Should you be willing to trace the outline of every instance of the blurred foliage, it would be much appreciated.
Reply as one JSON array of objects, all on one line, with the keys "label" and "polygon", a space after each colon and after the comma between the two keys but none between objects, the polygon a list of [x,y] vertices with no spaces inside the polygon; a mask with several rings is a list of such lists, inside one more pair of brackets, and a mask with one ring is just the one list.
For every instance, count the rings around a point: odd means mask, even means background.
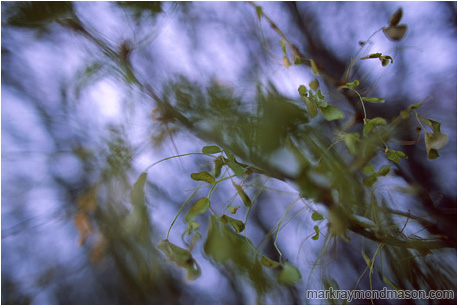
[{"label": "blurred foliage", "polygon": [[[73,145],[73,153],[90,174],[90,179],[80,184],[71,208],[73,222],[79,234],[78,243],[87,249],[88,259],[96,266],[109,261],[122,277],[121,284],[130,293],[126,303],[183,303],[178,293],[190,290],[175,273],[185,273],[187,281],[194,281],[206,273],[198,259],[202,253],[234,288],[247,287],[254,290],[257,303],[275,300],[277,291],[294,298],[296,290],[308,280],[299,263],[288,257],[279,245],[279,234],[296,203],[303,203],[311,216],[302,222],[311,228],[302,235],[313,240],[306,243],[322,244],[322,249],[309,274],[319,265],[320,256],[329,249],[330,241],[339,241],[358,250],[356,272],[364,271],[354,286],[359,289],[366,274],[372,290],[386,285],[398,289],[447,289],[456,291],[456,267],[441,259],[442,254],[456,249],[456,221],[432,202],[428,191],[410,180],[402,169],[403,162],[410,157],[400,148],[395,138],[401,128],[415,129],[406,119],[416,118],[423,133],[427,159],[436,159],[449,140],[439,122],[419,115],[421,103],[414,104],[390,118],[367,115],[368,104],[387,105],[390,101],[380,97],[365,96],[364,84],[350,71],[361,60],[380,60],[379,70],[395,64],[391,56],[380,53],[358,54],[357,60],[351,62],[341,79],[335,79],[334,74],[299,50],[260,6],[252,5],[258,21],[268,23],[281,41],[283,70],[293,66],[304,66],[315,78],[306,85],[300,85],[295,98],[287,97],[271,82],[258,82],[251,98],[239,94],[231,87],[213,80],[208,83],[194,81],[183,75],[170,77],[165,85],[146,82],[130,58],[137,45],[124,39],[119,45],[108,41],[86,26],[77,16],[71,2],[28,2],[8,5],[6,26],[42,29],[56,20],[64,29],[79,35],[100,52],[102,59],[90,63],[80,73],[76,88],[76,96],[107,71],[116,75],[116,80],[131,90],[140,92],[153,105],[152,116],[156,129],[151,137],[156,145],[184,130],[194,134],[206,143],[201,152],[191,152],[179,156],[195,155],[207,161],[206,167],[194,168],[187,178],[200,184],[184,202],[170,226],[167,236],[159,239],[160,231],[151,220],[151,202],[159,201],[153,194],[159,189],[155,182],[162,179],[147,173],[157,163],[177,157],[172,156],[151,165],[140,173],[134,166],[137,149],[122,125],[109,127],[101,146],[92,151],[90,145]],[[286,182],[296,188],[296,200],[278,216],[271,213],[278,221],[274,229],[264,232],[270,243],[256,245],[247,229],[264,209],[262,195],[268,189],[256,183],[270,179]],[[402,194],[417,202],[418,211],[401,211],[379,192],[379,182],[390,178],[404,180],[407,186]],[[164,12],[163,2],[121,1],[116,6],[131,13],[134,19],[154,18]],[[407,33],[407,25],[401,24],[402,12],[401,8],[391,16],[386,27],[379,28],[390,40],[400,41]],[[183,219],[187,226],[180,243],[171,241],[170,233],[176,219]],[[322,280],[324,288],[339,288],[339,284],[323,271]],[[331,93],[338,94],[353,106],[353,111],[344,110]],[[9,292],[5,302],[26,301]],[[14,293],[13,283],[7,282],[1,289]],[[201,188],[209,191],[206,196],[196,195]],[[235,206],[235,198],[243,205]],[[424,124],[433,132],[428,133]]]},{"label": "blurred foliage", "polygon": [[162,11],[161,6],[161,2],[159,1],[117,1],[116,3],[120,6],[129,10],[133,12],[135,18],[140,18],[143,12],[147,12],[151,17],[155,17],[154,16]]},{"label": "blurred foliage", "polygon": [[50,23],[60,19],[69,18],[74,16],[73,6],[72,2],[66,1],[54,2],[42,1],[44,2],[30,1],[28,2],[21,2],[8,6],[7,15],[7,22],[9,25],[21,27],[38,28],[45,27]]}]

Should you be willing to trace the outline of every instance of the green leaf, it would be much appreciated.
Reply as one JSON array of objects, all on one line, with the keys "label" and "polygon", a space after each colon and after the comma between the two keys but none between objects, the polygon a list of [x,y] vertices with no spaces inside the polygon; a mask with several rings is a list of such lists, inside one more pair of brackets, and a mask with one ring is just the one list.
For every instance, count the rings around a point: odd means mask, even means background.
[{"label": "green leaf", "polygon": [[369,124],[377,125],[381,126],[385,126],[386,124],[386,120],[384,118],[378,117],[376,117],[372,119],[368,119],[366,122]]},{"label": "green leaf", "polygon": [[358,133],[348,133],[343,135],[343,140],[347,148],[352,155],[355,155],[357,151],[357,146],[356,148],[357,143],[360,139],[360,134]]},{"label": "green leaf", "polygon": [[442,148],[447,144],[448,140],[448,135],[441,133],[441,123],[424,117],[423,116],[419,116],[422,121],[426,124],[432,129],[433,133],[425,133],[425,143],[427,154],[428,159],[435,159],[440,156],[438,150]]},{"label": "green leaf", "polygon": [[188,224],[192,221],[198,216],[206,212],[207,210],[210,206],[210,202],[208,198],[204,196],[204,198],[199,199],[196,203],[188,212],[185,217],[185,220]]},{"label": "green leaf", "polygon": [[394,63],[394,61],[392,57],[390,56],[382,56],[378,59],[381,61],[382,66],[387,66],[390,62],[391,60],[391,63]]},{"label": "green leaf", "polygon": [[363,60],[365,59],[378,58],[383,55],[381,54],[383,53],[372,53],[374,54],[370,54],[361,58]]},{"label": "green leaf", "polygon": [[253,247],[247,238],[235,233],[230,226],[221,222],[214,216],[212,215],[208,229],[207,238],[204,245],[204,250],[207,255],[212,258],[215,262],[225,264],[230,263],[234,263],[237,269],[247,270],[251,270],[256,260],[256,257],[252,250]]},{"label": "green leaf", "polygon": [[321,90],[318,90],[314,96],[316,103],[318,106],[319,107],[326,107],[328,106],[327,102],[321,92]]},{"label": "green leaf", "polygon": [[375,127],[375,125],[367,123],[365,123],[363,129],[363,135],[365,136],[369,134]]},{"label": "green leaf", "polygon": [[190,253],[194,249],[198,241],[200,241],[202,239],[202,235],[198,232],[193,232],[188,246]]},{"label": "green leaf", "polygon": [[260,263],[261,261],[261,264],[268,268],[273,269],[274,269],[280,266],[281,264],[278,262],[272,260],[264,256],[261,256]]},{"label": "green leaf", "polygon": [[345,117],[343,113],[339,108],[329,105],[325,107],[320,107],[320,110],[325,120],[330,121],[335,120],[342,119]]},{"label": "green leaf", "polygon": [[288,57],[285,55],[284,57],[283,55],[282,61],[283,65],[287,68],[289,68],[291,66],[291,62],[290,62]]},{"label": "green leaf", "polygon": [[380,117],[375,117],[377,118],[370,119],[366,119],[364,122],[363,135],[365,136],[369,134],[375,127],[376,126],[382,126],[386,125],[386,120]]},{"label": "green leaf", "polygon": [[383,165],[377,173],[378,176],[385,176],[390,172],[391,168],[391,166],[389,165],[385,165],[384,167]]},{"label": "green leaf", "polygon": [[324,218],[321,214],[316,211],[314,211],[311,216],[312,220],[315,221],[319,221],[324,219]]},{"label": "green leaf", "polygon": [[363,184],[368,187],[371,187],[378,179],[377,174],[372,174],[372,175],[363,179]]},{"label": "green leaf", "polygon": [[371,124],[375,125],[384,126],[386,125],[386,121],[385,119],[380,117],[378,117],[371,119],[367,120],[368,123]]},{"label": "green leaf", "polygon": [[127,215],[123,221],[123,226],[126,232],[130,235],[138,237],[149,237],[151,228],[150,220],[148,214],[147,207],[144,203],[140,204],[140,202],[135,204],[133,209]]},{"label": "green leaf", "polygon": [[221,173],[222,167],[224,164],[224,160],[223,162],[222,158],[218,158],[214,160],[215,167],[214,168],[214,177],[217,178],[219,177]]},{"label": "green leaf", "polygon": [[245,172],[243,168],[236,162],[233,161],[229,161],[227,164],[232,170],[233,171],[235,175],[239,177],[244,176]]},{"label": "green leaf", "polygon": [[211,174],[206,171],[202,171],[198,173],[193,173],[189,176],[194,180],[207,182],[211,184],[215,183],[215,179]]},{"label": "green leaf", "polygon": [[173,244],[167,240],[163,240],[159,242],[158,247],[167,257],[170,260],[175,262],[180,265],[188,260],[191,255],[189,251],[186,249],[177,246]]},{"label": "green leaf", "polygon": [[408,157],[404,152],[400,151],[395,151],[397,155],[401,158],[408,159]]},{"label": "green leaf", "polygon": [[405,35],[407,31],[407,25],[403,24],[401,25],[392,26],[388,27],[384,27],[383,30],[384,33],[390,40],[397,41],[401,40]]},{"label": "green leaf", "polygon": [[282,49],[282,51],[285,57],[286,55],[287,57],[287,51],[285,42],[282,38],[280,41],[280,45]]},{"label": "green leaf", "polygon": [[438,122],[424,117],[423,116],[419,116],[419,118],[431,128],[434,133],[441,133],[440,129],[441,127],[441,123]]},{"label": "green leaf", "polygon": [[366,102],[373,103],[384,103],[385,101],[386,100],[382,98],[372,97],[362,97],[362,100]]},{"label": "green leaf", "polygon": [[319,238],[320,229],[319,228],[316,224],[314,227],[315,233],[315,235],[311,237],[313,240],[318,240]]},{"label": "green leaf", "polygon": [[316,91],[319,87],[319,83],[317,79],[315,79],[309,83],[309,86],[312,90]]},{"label": "green leaf", "polygon": [[448,140],[448,136],[439,132],[435,132],[437,133],[425,133],[425,142],[427,142],[430,148],[438,150],[442,148],[447,144]]},{"label": "green leaf", "polygon": [[229,206],[228,209],[231,214],[235,214],[237,212],[240,207],[241,206]]},{"label": "green leaf", "polygon": [[131,200],[131,203],[135,206],[144,206],[145,204],[145,198],[144,187],[146,180],[147,176],[147,172],[143,172],[139,177],[136,182],[133,186],[130,196]]},{"label": "green leaf", "polygon": [[263,14],[263,10],[261,6],[256,6],[256,12],[259,20],[261,20]]},{"label": "green leaf", "polygon": [[319,71],[317,66],[314,60],[312,59],[310,59],[310,63],[312,70],[313,74],[318,75],[319,75]]},{"label": "green leaf", "polygon": [[205,154],[214,154],[222,152],[222,150],[217,146],[206,146],[202,148],[202,153]]},{"label": "green leaf", "polygon": [[298,89],[299,94],[302,96],[306,96],[307,92],[307,90],[305,86],[304,85],[300,85]]},{"label": "green leaf", "polygon": [[242,200],[245,206],[250,207],[252,204],[251,200],[240,185],[233,183],[234,188],[235,187],[238,194]]},{"label": "green leaf", "polygon": [[388,156],[386,157],[396,163],[400,163],[400,158],[402,158],[407,159],[408,157],[404,152],[400,151],[396,151],[392,149],[387,147],[385,151],[385,155]]},{"label": "green leaf", "polygon": [[252,283],[255,289],[257,294],[263,294],[267,293],[271,286],[269,280],[269,278],[258,259],[258,256],[253,245],[248,238],[234,232],[230,225],[222,223],[216,216],[211,216],[206,240],[204,244],[204,253],[213,261],[222,265],[232,273],[236,275],[246,275]]},{"label": "green leaf", "polygon": [[429,149],[429,151],[427,147],[427,158],[431,160],[436,159],[439,157],[440,157],[440,155],[438,151],[439,150],[433,149]]},{"label": "green leaf", "polygon": [[418,108],[422,106],[422,103],[415,103],[417,104],[413,104],[409,106],[406,110],[406,111],[410,112],[410,111]]},{"label": "green leaf", "polygon": [[387,152],[386,150],[385,152],[385,156],[386,154],[387,158],[394,162],[399,164],[400,163],[400,159],[398,155],[391,149]]},{"label": "green leaf", "polygon": [[445,146],[448,141],[448,136],[439,132],[440,133],[425,133],[425,144],[427,152],[427,155],[428,159],[436,159],[440,156],[438,152],[438,150],[444,146]]},{"label": "green leaf", "polygon": [[212,258],[215,262],[220,263],[224,263],[230,260],[238,250],[233,248],[241,242],[236,239],[232,240],[232,234],[236,235],[230,228],[226,227],[220,222],[218,222],[215,216],[211,216],[210,223],[208,229],[207,238],[204,245],[204,250],[207,255]]},{"label": "green leaf", "polygon": [[[325,98],[321,92],[321,90],[318,90],[315,95],[316,98],[320,100],[326,99]],[[323,106],[323,107],[327,105],[321,105],[319,106]]]},{"label": "green leaf", "polygon": [[306,104],[307,110],[310,117],[313,118],[317,116],[318,112],[318,107],[314,99],[313,100],[307,97],[304,98]]},{"label": "green leaf", "polygon": [[231,225],[234,229],[236,233],[240,233],[241,232],[245,229],[245,225],[242,221],[238,220],[226,215],[222,215],[220,219],[223,223],[227,223]]},{"label": "green leaf", "polygon": [[189,222],[187,226],[187,230],[184,232],[189,235],[190,234],[194,231],[195,231],[199,228],[200,224],[194,221],[190,221],[192,222]]},{"label": "green leaf", "polygon": [[390,18],[389,22],[389,26],[397,26],[399,23],[403,15],[403,11],[402,8],[399,8]]},{"label": "green leaf", "polygon": [[407,108],[399,113],[402,119],[408,119],[410,117],[409,113],[413,110],[418,108],[422,106],[422,103],[416,103],[411,105]]},{"label": "green leaf", "polygon": [[201,273],[200,267],[191,255],[190,251],[183,248],[177,246],[171,243],[167,240],[162,240],[157,246],[159,250],[161,250],[166,256],[169,261],[175,262],[178,266],[182,267],[187,270],[187,279],[193,280],[199,277]]},{"label": "green leaf", "polygon": [[367,164],[362,170],[363,173],[367,175],[374,173],[375,173],[375,169],[373,165],[371,164]]},{"label": "green leaf", "polygon": [[300,65],[302,62],[300,57],[296,55],[294,55],[294,64],[296,65]]},{"label": "green leaf", "polygon": [[347,88],[354,90],[358,85],[359,87],[360,82],[356,79],[354,81],[350,83],[346,83]]},{"label": "green leaf", "polygon": [[299,271],[296,267],[289,263],[284,263],[286,264],[282,265],[281,269],[277,276],[277,281],[279,284],[292,286],[293,285],[294,285],[301,280],[301,275]]},{"label": "green leaf", "polygon": [[408,119],[410,116],[408,111],[402,110],[404,111],[400,111],[400,115],[402,119]]},{"label": "green leaf", "polygon": [[240,177],[244,176],[245,172],[243,168],[238,164],[235,157],[232,153],[225,151],[226,155],[227,155],[228,159],[227,165],[229,166],[236,176]]},{"label": "green leaf", "polygon": [[[387,55],[382,56],[382,53],[374,53],[363,57],[361,59],[377,58],[382,62],[382,66],[386,66],[387,65],[391,62],[392,63],[394,62],[393,58],[391,56]],[[376,103],[380,101],[378,101],[373,102]],[[347,86],[348,88],[348,84],[347,82]],[[371,97],[370,99],[372,99]],[[370,100],[369,102],[371,102]]]}]

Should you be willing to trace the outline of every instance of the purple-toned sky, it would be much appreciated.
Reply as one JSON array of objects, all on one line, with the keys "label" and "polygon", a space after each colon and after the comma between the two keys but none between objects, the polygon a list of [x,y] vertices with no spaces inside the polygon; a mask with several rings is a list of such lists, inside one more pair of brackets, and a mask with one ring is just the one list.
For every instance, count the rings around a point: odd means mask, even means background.
[{"label": "purple-toned sky", "polygon": [[[59,282],[89,287],[98,282],[87,265],[86,250],[77,244],[78,233],[69,214],[69,196],[57,182],[56,177],[78,191],[86,173],[81,162],[70,150],[80,142],[96,153],[110,137],[109,127],[120,126],[134,149],[133,172],[138,174],[154,162],[173,155],[198,152],[206,143],[188,132],[179,133],[160,146],[151,146],[151,139],[155,126],[151,119],[153,105],[147,96],[134,87],[128,85],[103,53],[85,38],[54,23],[44,30],[6,26],[5,13],[10,4],[2,3],[2,89],[1,93],[2,197],[2,293],[5,280],[14,283],[19,291],[30,297],[32,304],[52,304],[61,302]],[[157,89],[180,74],[203,85],[213,81],[231,88],[239,95],[248,100],[255,95],[257,81],[265,84],[270,80],[281,93],[293,99],[298,99],[297,88],[302,84],[308,84],[314,77],[310,71],[298,66],[284,67],[278,36],[265,21],[258,22],[254,8],[243,2],[188,2],[182,8],[171,2],[162,4],[163,12],[152,18],[145,15],[138,21],[112,2],[75,2],[74,7],[77,15],[87,28],[113,48],[117,48],[126,40],[133,46],[132,65],[141,78]],[[317,26],[329,50],[341,58],[349,60],[358,50],[358,41],[367,39],[373,32],[385,25],[391,13],[401,6],[404,12],[402,23],[408,24],[409,29],[405,39],[400,43],[389,42],[381,32],[374,37],[369,51],[392,55],[395,63],[383,68],[377,60],[360,62],[360,69],[367,72],[365,82],[372,85],[388,104],[399,96],[408,97],[405,105],[424,102],[422,112],[431,118],[442,122],[442,131],[448,135],[449,143],[441,152],[441,158],[430,163],[436,180],[444,193],[456,197],[456,92],[457,74],[456,4],[445,5],[437,2],[301,2],[298,7],[317,17]],[[189,156],[160,163],[148,171],[148,176],[168,197],[148,197],[152,222],[156,230],[155,242],[163,239],[179,207],[197,185],[188,176],[211,161]],[[315,257],[321,246],[308,238],[299,250],[300,241],[314,233],[312,224],[304,224],[301,220],[308,218],[315,205],[299,202],[289,214],[299,213],[279,233],[279,244],[287,257],[302,269],[305,281],[298,288],[311,288],[319,275],[317,271],[308,279]],[[219,303],[233,300],[227,292],[228,285],[216,268],[197,252],[195,258],[201,265],[204,275],[187,286],[203,295],[193,301],[179,301],[183,303]],[[276,218],[269,221],[273,226],[298,195],[294,187],[282,182],[270,181],[267,186],[286,193],[269,192],[266,206]],[[306,44],[291,24],[284,6],[277,2],[260,3],[267,15],[277,23],[295,45]],[[291,172],[295,170],[294,159],[288,164],[288,152],[278,151],[273,161]],[[186,225],[179,219],[173,228],[170,240],[179,242]],[[254,226],[247,225],[247,235],[257,242],[262,239],[261,232]],[[354,270],[335,272],[335,278],[358,277]],[[224,193],[235,195],[228,183],[215,198],[225,202]],[[252,290],[245,288],[246,302],[256,303]],[[351,112],[351,107],[342,105],[343,112]],[[387,188],[398,183],[386,180]],[[260,58],[256,65],[252,62],[258,53]],[[76,303],[84,303],[84,298],[75,298]],[[92,297],[97,289],[87,289]],[[50,279],[39,279],[46,274]],[[424,155],[424,148],[417,148]]]}]

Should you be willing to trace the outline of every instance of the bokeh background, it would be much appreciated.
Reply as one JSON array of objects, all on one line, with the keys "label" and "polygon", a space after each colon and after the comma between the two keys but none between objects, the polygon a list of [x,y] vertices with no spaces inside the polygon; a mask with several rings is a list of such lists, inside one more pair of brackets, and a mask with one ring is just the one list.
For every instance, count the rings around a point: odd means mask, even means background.
[{"label": "bokeh background", "polygon": [[[217,86],[244,101],[240,107],[249,109],[259,86],[273,86],[280,94],[298,101],[297,87],[314,79],[312,72],[304,66],[283,66],[279,36],[264,19],[259,20],[254,7],[246,2],[71,2],[48,3],[2,2],[1,174],[2,254],[1,263],[2,303],[11,304],[187,304],[322,303],[305,299],[305,289],[321,289],[324,283],[337,283],[340,289],[370,289],[370,284],[359,242],[310,240],[314,232],[309,214],[320,206],[310,203],[292,207],[279,234],[278,243],[285,257],[300,269],[303,280],[294,287],[274,286],[264,299],[259,300],[252,282],[227,269],[211,263],[202,252],[202,242],[198,243],[193,255],[202,268],[202,275],[195,281],[186,280],[184,270],[169,262],[154,246],[163,239],[178,209],[198,184],[188,174],[209,168],[212,161],[205,157],[193,155],[167,160],[149,169],[145,191],[147,200],[148,238],[125,236],[120,231],[141,221],[142,216],[129,222],[129,188],[146,168],[163,158],[200,151],[203,146],[212,144],[199,133],[163,115],[149,93],[135,85],[138,80],[162,96],[171,96],[187,86]],[[386,104],[367,107],[369,112],[391,118],[412,103],[423,103],[420,113],[442,123],[442,132],[448,135],[448,143],[437,160],[427,161],[423,145],[404,147],[410,159],[403,161],[403,168],[416,183],[428,190],[430,198],[449,215],[446,224],[456,227],[456,149],[457,61],[456,2],[258,2],[263,10],[298,48],[332,76],[340,77],[364,40],[388,22],[390,15],[401,6],[404,12],[402,22],[408,25],[407,36],[400,42],[389,41],[381,32],[373,37],[365,53],[380,52],[393,56],[395,64],[383,68],[377,60],[359,62],[355,74],[371,96],[385,97]],[[272,230],[298,194],[294,186],[274,179],[268,181],[260,178],[249,182],[250,197],[263,185],[246,227],[247,237],[264,246],[266,254],[274,254]],[[437,251],[418,272],[433,280],[432,270],[438,271],[437,289],[456,289],[456,247]],[[397,207],[423,210],[415,202],[392,193],[393,189],[407,186],[401,178],[388,178],[377,186]],[[199,110],[199,100],[188,106],[190,121],[201,130],[211,130],[212,112]],[[221,186],[213,196],[213,203],[242,205],[229,183]],[[94,221],[77,214],[82,205],[96,205],[91,202],[107,203]],[[328,89],[328,99],[340,107],[347,116],[355,111],[344,98]],[[170,240],[179,245],[186,226],[180,217],[172,228]],[[294,171],[294,164],[281,152],[271,159],[276,166]],[[416,139],[414,129],[405,129],[398,136],[405,139]],[[373,286],[380,289],[385,285],[374,275]],[[412,288],[435,288],[429,282]],[[202,219],[203,233],[208,224]],[[424,303],[410,300],[401,303]],[[367,245],[372,252],[377,246]],[[236,217],[245,218],[241,211]]]}]

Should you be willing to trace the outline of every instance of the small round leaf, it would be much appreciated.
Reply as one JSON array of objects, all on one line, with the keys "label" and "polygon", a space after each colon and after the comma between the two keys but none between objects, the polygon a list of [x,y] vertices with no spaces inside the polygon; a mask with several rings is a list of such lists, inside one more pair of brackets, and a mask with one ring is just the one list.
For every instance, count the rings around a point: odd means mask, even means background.
[{"label": "small round leaf", "polygon": [[309,83],[310,88],[315,91],[318,89],[319,85],[319,83],[317,79],[315,79]]},{"label": "small round leaf", "polygon": [[364,102],[375,103],[384,103],[385,101],[386,100],[382,98],[372,97],[362,97],[362,99]]},{"label": "small round leaf", "polygon": [[291,64],[287,56],[283,56],[282,61],[283,65],[287,68],[288,68],[292,65]]},{"label": "small round leaf", "polygon": [[401,25],[392,26],[388,27],[384,27],[383,30],[384,33],[390,40],[397,41],[401,40],[405,35],[407,31],[407,25],[403,24]]},{"label": "small round leaf", "polygon": [[279,283],[285,285],[293,285],[300,281],[301,277],[301,275],[298,269],[294,266],[288,263],[285,263],[282,267],[282,268],[277,277],[278,284]]},{"label": "small round leaf", "polygon": [[256,12],[259,20],[261,20],[263,13],[262,7],[260,6],[256,6]]},{"label": "small round leaf", "polygon": [[307,92],[307,90],[305,86],[304,85],[300,85],[298,89],[298,91],[301,96],[305,96]]},{"label": "small round leaf", "polygon": [[319,75],[319,71],[317,66],[314,60],[312,59],[310,59],[310,63],[312,70],[313,74],[318,75]]},{"label": "small round leaf", "polygon": [[235,187],[238,194],[242,200],[245,206],[250,207],[252,204],[251,200],[240,185],[233,183],[234,187]]},{"label": "small round leaf", "polygon": [[325,107],[320,107],[321,112],[325,120],[330,121],[335,120],[342,119],[345,117],[343,113],[339,108],[329,105]]},{"label": "small round leaf", "polygon": [[229,205],[228,210],[231,214],[235,214],[237,212],[240,207],[241,206],[230,206]]},{"label": "small round leaf", "polygon": [[188,212],[185,217],[185,221],[188,223],[192,222],[196,217],[206,212],[207,210],[210,206],[210,202],[208,198],[204,196],[204,198],[199,199],[196,203]]},{"label": "small round leaf", "polygon": [[317,240],[319,239],[319,235],[320,231],[319,227],[316,225],[315,227],[314,225],[315,235],[311,237],[313,240]]},{"label": "small round leaf", "polygon": [[215,183],[215,179],[211,174],[206,171],[202,171],[198,173],[192,173],[191,176],[192,179],[198,181],[203,181],[207,182],[211,184]]},{"label": "small round leaf", "polygon": [[202,148],[202,153],[205,154],[213,154],[220,153],[222,150],[217,146],[206,146]]},{"label": "small round leaf", "polygon": [[403,15],[403,11],[402,8],[399,8],[391,17],[389,23],[390,27],[398,25]]},{"label": "small round leaf", "polygon": [[319,213],[315,211],[313,212],[311,217],[313,221],[319,221],[324,219],[324,217]]}]

